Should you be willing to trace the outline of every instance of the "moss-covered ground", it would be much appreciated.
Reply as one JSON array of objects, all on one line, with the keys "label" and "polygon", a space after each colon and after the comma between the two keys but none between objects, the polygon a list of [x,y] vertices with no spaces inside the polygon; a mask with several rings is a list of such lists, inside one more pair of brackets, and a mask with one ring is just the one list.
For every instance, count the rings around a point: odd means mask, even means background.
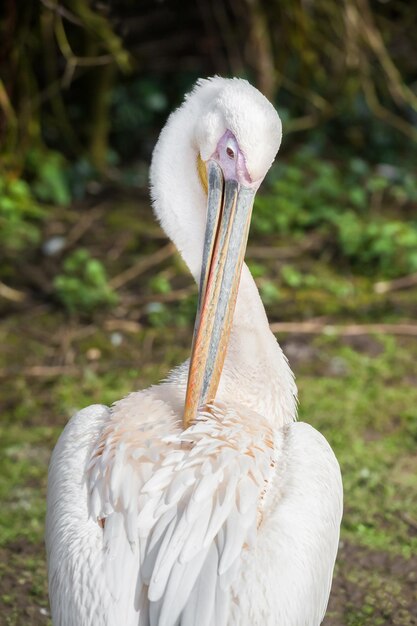
[{"label": "moss-covered ground", "polygon": [[[49,624],[44,546],[43,542],[47,467],[51,449],[70,415],[77,409],[94,402],[110,403],[130,391],[157,381],[174,365],[188,356],[195,292],[179,260],[173,256],[120,288],[120,302],[116,309],[96,313],[93,318],[68,317],[53,301],[31,298],[23,304],[5,311],[0,326],[1,423],[0,436],[0,624],[12,626]],[[320,430],[333,446],[342,468],[345,491],[345,508],[340,549],[326,622],[325,626],[367,626],[388,625],[409,626],[417,623],[417,338],[386,335],[302,335],[295,333],[278,336],[296,374],[300,397],[300,418]],[[320,316],[336,322],[410,321],[417,308],[416,290],[377,296],[370,280],[340,275],[322,261],[304,257],[292,259],[285,282],[280,279],[283,262],[272,254],[268,261],[252,261],[271,319],[291,321]],[[152,221],[142,222],[134,202],[129,201],[105,212],[85,236],[85,245],[95,253],[99,250],[110,275],[116,275],[165,243]],[[65,229],[67,221],[77,223],[73,213],[55,222],[55,233]],[[39,260],[38,274],[47,282],[47,259]],[[317,275],[318,281],[300,281],[296,275]]]}]

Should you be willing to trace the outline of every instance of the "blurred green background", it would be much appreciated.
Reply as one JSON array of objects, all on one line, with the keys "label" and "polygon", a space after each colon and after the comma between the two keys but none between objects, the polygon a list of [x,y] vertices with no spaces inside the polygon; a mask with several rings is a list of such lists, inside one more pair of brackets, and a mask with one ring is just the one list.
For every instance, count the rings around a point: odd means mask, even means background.
[{"label": "blurred green background", "polygon": [[416,52],[417,4],[403,0],[212,0],[155,1],[3,0],[0,21],[0,379],[0,625],[47,625],[49,621],[43,537],[47,465],[51,449],[72,412],[93,402],[110,403],[132,390],[157,381],[188,355],[197,293],[184,265],[152,218],[147,189],[148,164],[155,140],[168,115],[200,75],[245,76],[274,102],[284,123],[284,144],[255,204],[247,260],[255,276],[273,328],[294,369],[300,393],[300,416],[327,436],[341,463],[345,487],[345,509],[340,552],[325,626],[417,625],[417,322],[417,57]]}]

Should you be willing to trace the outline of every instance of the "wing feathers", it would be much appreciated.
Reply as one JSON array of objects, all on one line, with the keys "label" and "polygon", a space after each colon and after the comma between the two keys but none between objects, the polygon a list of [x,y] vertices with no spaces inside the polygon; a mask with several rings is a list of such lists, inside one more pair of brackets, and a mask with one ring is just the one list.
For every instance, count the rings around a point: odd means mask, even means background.
[{"label": "wing feathers", "polygon": [[168,436],[162,434],[162,428],[151,421],[148,426],[133,424],[134,435],[116,414],[112,417],[117,426],[112,430],[109,425],[90,462],[90,514],[95,518],[106,517],[104,534],[109,585],[116,598],[124,593],[122,569],[127,565],[136,585],[134,596],[138,626],[225,626],[230,611],[230,590],[241,564],[241,554],[245,545],[251,545],[256,534],[258,512],[266,485],[271,478],[274,456],[270,427],[257,415],[239,415],[215,405],[184,432],[179,429]]},{"label": "wing feathers", "polygon": [[196,555],[200,552],[203,546],[203,542],[209,521],[212,504],[212,498],[206,500],[204,504],[200,508],[199,515],[190,529],[183,546],[179,555],[179,560],[181,563],[185,563],[192,559]]},{"label": "wing feathers", "polygon": [[197,624],[200,626],[211,626],[214,609],[214,604],[215,600],[218,560],[218,555],[216,545],[212,543],[205,558],[204,565],[186,604],[181,617],[181,626],[194,626]]},{"label": "wing feathers", "polygon": [[162,608],[160,617],[161,621],[157,626],[170,626],[174,624],[180,616],[189,599],[204,564],[209,549],[207,548],[186,564],[177,563],[172,570],[162,601]]}]

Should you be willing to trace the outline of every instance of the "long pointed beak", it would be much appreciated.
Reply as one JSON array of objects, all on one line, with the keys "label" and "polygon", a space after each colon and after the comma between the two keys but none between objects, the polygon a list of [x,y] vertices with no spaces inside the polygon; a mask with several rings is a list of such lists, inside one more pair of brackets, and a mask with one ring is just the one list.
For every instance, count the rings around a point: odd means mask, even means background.
[{"label": "long pointed beak", "polygon": [[199,295],[183,420],[186,429],[195,418],[199,409],[213,402],[217,391],[224,362],[233,319],[244,256],[246,248],[255,190],[241,186],[235,181],[225,181],[220,166],[214,161],[210,161],[208,167],[208,206]]}]

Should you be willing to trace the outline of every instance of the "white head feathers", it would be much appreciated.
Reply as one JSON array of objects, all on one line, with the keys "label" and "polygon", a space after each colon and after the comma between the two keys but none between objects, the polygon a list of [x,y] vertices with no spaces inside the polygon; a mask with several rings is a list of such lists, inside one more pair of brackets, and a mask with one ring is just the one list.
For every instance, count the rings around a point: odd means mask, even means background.
[{"label": "white head feathers", "polygon": [[247,169],[253,181],[262,180],[270,167],[280,146],[282,135],[282,128],[281,121],[274,107],[259,91],[243,79],[225,79],[217,77],[210,79],[200,80],[189,96],[188,100],[198,98],[202,105],[202,115],[199,119],[195,130],[196,142],[203,160],[207,160],[215,150],[218,142],[226,130],[230,130],[234,135],[245,157]]},{"label": "white head feathers", "polygon": [[198,281],[201,265],[207,201],[197,170],[197,158],[199,154],[203,160],[209,159],[226,130],[231,130],[243,154],[247,170],[253,182],[261,182],[272,163],[281,142],[282,130],[280,118],[274,108],[262,94],[245,80],[215,78],[199,80],[192,91],[187,95],[183,104],[171,115],[161,133],[153,154],[150,176],[152,199],[156,215],[166,233],[174,242],[194,276]]}]

